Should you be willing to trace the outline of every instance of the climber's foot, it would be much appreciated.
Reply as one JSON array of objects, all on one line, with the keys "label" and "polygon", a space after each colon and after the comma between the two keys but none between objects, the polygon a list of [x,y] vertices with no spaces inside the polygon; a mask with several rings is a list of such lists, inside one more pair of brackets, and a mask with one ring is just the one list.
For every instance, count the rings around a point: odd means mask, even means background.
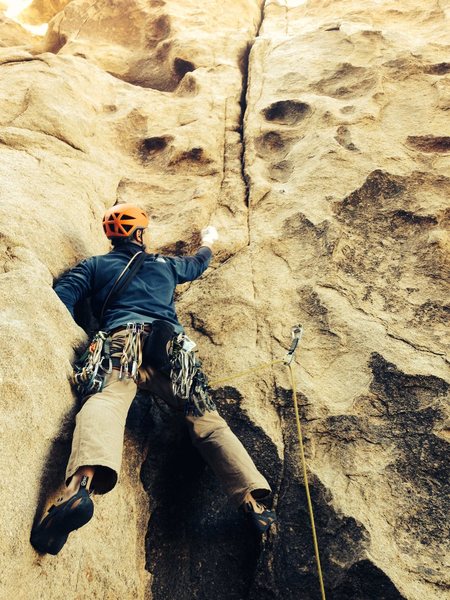
[{"label": "climber's foot", "polygon": [[266,532],[276,520],[276,513],[255,500],[251,494],[247,494],[242,505],[242,507],[247,517],[251,522],[256,531],[261,534]]},{"label": "climber's foot", "polygon": [[78,491],[67,499],[63,496],[54,504],[50,507],[40,522],[32,529],[30,541],[36,550],[41,553],[49,553],[55,555],[61,550],[67,540],[69,533],[83,526],[92,518],[94,507],[87,488],[88,477],[83,476],[80,483]]}]

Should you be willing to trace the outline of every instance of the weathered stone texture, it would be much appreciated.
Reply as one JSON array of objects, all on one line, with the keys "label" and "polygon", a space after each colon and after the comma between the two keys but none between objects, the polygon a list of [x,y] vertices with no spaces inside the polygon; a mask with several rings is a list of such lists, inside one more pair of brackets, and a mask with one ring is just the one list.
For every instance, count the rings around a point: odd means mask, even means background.
[{"label": "weathered stone texture", "polygon": [[[310,468],[330,497],[317,501],[319,514],[329,505],[344,523],[350,517],[358,524],[347,537],[343,526],[340,548],[334,548],[325,524],[322,534],[325,571],[337,597],[373,598],[444,598],[445,575],[441,568],[448,531],[444,521],[448,508],[444,434],[448,392],[448,367],[445,338],[448,315],[448,209],[450,153],[448,147],[449,124],[445,96],[445,57],[449,42],[445,8],[432,3],[395,5],[384,1],[369,9],[351,2],[316,2],[288,11],[277,2],[267,4],[263,26],[251,54],[245,130],[246,173],[250,184],[250,237],[255,257],[256,297],[266,299],[257,314],[267,321],[282,308],[285,322],[303,321],[306,331],[301,367]],[[384,594],[377,587],[365,589],[363,578],[379,578],[372,569],[384,571],[395,586]],[[268,278],[266,265],[275,254],[280,268]],[[345,563],[345,575],[332,565]],[[359,584],[350,581],[358,571],[360,565]],[[303,593],[305,598],[316,597],[314,592]]]},{"label": "weathered stone texture", "polygon": [[32,0],[30,4],[20,13],[21,22],[33,25],[40,25],[49,21],[58,13],[64,9],[72,0]]},{"label": "weathered stone texture", "polygon": [[[1,14],[0,15],[0,48],[9,48],[12,46],[17,46],[22,45],[26,47],[32,47],[35,41],[32,35],[17,23]],[[0,3],[0,11],[2,7]]]},{"label": "weathered stone texture", "polygon": [[214,263],[200,281],[179,290],[179,314],[197,343],[212,380],[284,355],[292,325],[301,321],[305,327],[297,372],[313,501],[328,597],[337,600],[441,600],[447,595],[448,485],[446,411],[450,379],[447,353],[450,160],[449,2],[315,0],[289,9],[290,2],[262,1],[78,0],[44,3],[34,0],[24,17],[35,24],[53,18],[41,43],[8,19],[1,22],[0,77],[0,298],[2,445],[1,597],[56,599],[62,598],[267,600],[275,598],[313,600],[320,597],[298,452],[289,378],[281,366],[220,385],[215,394],[220,407],[271,482],[280,523],[261,544],[251,533],[242,515],[232,511],[212,474],[192,449],[177,418],[142,395],[137,398],[129,417],[122,479],[117,489],[97,502],[94,521],[72,536],[58,557],[38,557],[27,541],[35,510],[63,476],[76,407],[67,379],[75,352],[87,339],[51,290],[52,282],[83,257],[107,251],[100,224],[103,211],[116,201],[137,202],[151,214],[149,249],[164,252],[190,252],[198,246],[200,229],[211,222],[221,234]]},{"label": "weathered stone texture", "polygon": [[[204,4],[191,0],[181,3],[170,0],[166,2],[157,1],[145,3],[139,0],[124,2],[72,0],[63,12],[56,16],[50,24],[46,40],[46,49],[63,54],[73,54],[84,57],[98,65],[117,77],[134,84],[166,91],[174,91],[185,74],[193,71],[219,67],[219,72],[241,65],[242,57],[260,19],[259,2],[254,0],[232,1],[225,4],[219,0],[212,0]],[[221,85],[218,95],[223,94],[227,86]]]}]

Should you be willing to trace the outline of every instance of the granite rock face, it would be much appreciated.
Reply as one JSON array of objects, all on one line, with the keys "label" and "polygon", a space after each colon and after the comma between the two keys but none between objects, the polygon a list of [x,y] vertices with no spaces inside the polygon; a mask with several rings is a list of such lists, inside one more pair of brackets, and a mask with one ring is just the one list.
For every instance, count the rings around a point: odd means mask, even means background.
[{"label": "granite rock face", "polygon": [[20,14],[21,22],[32,25],[40,25],[48,22],[57,14],[64,9],[66,5],[68,5],[71,0],[32,0],[24,10]]},{"label": "granite rock face", "polygon": [[[30,49],[34,46],[36,40],[32,35],[17,23],[5,16],[0,12],[0,44],[0,48],[8,48],[12,46],[24,46]],[[0,11],[3,9],[0,3]]]},{"label": "granite rock face", "polygon": [[297,357],[296,371],[311,488],[327,596],[336,600],[442,600],[449,593],[445,551],[448,538],[448,401],[450,380],[447,355],[450,158],[450,37],[448,1],[358,3],[350,0],[207,2],[102,0],[41,3],[35,0],[21,17],[36,25],[51,19],[46,37],[39,41],[6,17],[1,21],[0,76],[0,257],[1,337],[0,384],[4,518],[0,526],[3,552],[1,594],[20,598],[201,599],[231,600],[320,598],[287,369],[281,365],[214,386],[217,404],[272,485],[279,523],[263,541],[255,538],[242,514],[234,512],[213,476],[190,445],[179,419],[152,399],[139,394],[129,414],[121,481],[114,491],[97,501],[95,519],[70,539],[58,557],[38,556],[27,542],[35,512],[63,478],[76,404],[67,379],[75,353],[87,340],[52,290],[54,280],[84,257],[108,251],[99,223],[104,210],[115,202],[137,202],[151,214],[149,251],[189,254],[199,246],[199,230],[210,222],[222,233],[213,264],[201,280],[178,290],[179,316],[196,342],[211,381],[283,356],[290,342],[290,326],[302,322],[305,332]]}]

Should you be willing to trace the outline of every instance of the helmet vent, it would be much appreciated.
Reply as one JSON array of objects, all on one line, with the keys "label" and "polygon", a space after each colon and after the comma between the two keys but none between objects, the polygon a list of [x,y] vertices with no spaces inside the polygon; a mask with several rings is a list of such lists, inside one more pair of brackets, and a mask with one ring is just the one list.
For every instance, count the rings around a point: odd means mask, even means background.
[{"label": "helmet vent", "polygon": [[148,217],[142,209],[130,204],[119,204],[106,211],[103,218],[103,228],[107,237],[110,239],[130,237],[136,229],[145,229],[148,225],[149,221]]}]

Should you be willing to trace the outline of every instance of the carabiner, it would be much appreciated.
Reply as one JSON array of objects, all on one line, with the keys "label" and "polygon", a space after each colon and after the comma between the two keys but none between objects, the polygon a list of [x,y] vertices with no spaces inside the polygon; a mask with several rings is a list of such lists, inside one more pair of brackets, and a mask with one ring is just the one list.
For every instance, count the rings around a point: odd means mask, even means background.
[{"label": "carabiner", "polygon": [[293,326],[291,331],[292,339],[291,346],[284,359],[284,365],[290,365],[294,357],[295,352],[303,334],[303,326],[300,324]]}]

